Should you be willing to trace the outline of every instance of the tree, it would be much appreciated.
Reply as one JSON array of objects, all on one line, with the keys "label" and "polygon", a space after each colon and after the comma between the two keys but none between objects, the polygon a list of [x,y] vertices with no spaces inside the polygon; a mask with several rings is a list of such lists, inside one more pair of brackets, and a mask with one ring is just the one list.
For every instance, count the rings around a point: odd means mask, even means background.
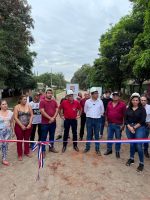
[{"label": "tree", "polygon": [[75,72],[71,80],[71,83],[78,83],[81,90],[82,89],[87,89],[92,86],[92,81],[93,67],[92,69],[91,65],[87,64],[84,64],[82,67]]},{"label": "tree", "polygon": [[38,82],[42,82],[43,83],[49,87],[51,87],[51,81],[52,79],[52,84],[56,86],[56,87],[62,89],[60,88],[65,88],[66,84],[66,81],[63,74],[61,73],[57,73],[53,74],[52,72],[52,74],[47,72],[47,73],[42,74],[36,77],[36,81]]},{"label": "tree", "polygon": [[5,85],[17,88],[21,85],[21,88],[30,87],[27,77],[31,77],[29,78],[33,80],[31,68],[32,69],[34,57],[36,56],[36,53],[29,50],[29,46],[34,42],[34,40],[29,29],[33,28],[33,20],[30,15],[31,13],[31,8],[28,4],[26,0],[1,0],[0,9],[0,68],[2,69],[0,73],[1,81],[4,81]]}]

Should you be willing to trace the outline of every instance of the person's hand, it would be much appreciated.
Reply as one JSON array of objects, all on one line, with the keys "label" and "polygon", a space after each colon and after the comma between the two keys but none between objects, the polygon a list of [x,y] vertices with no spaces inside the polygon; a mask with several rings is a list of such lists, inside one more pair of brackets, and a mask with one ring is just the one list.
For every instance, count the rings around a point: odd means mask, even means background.
[{"label": "person's hand", "polygon": [[23,125],[21,125],[21,129],[24,130],[26,130],[26,127]]},{"label": "person's hand", "polygon": [[80,115],[77,115],[76,119],[79,119],[80,117]]},{"label": "person's hand", "polygon": [[15,132],[13,130],[12,132],[12,138],[16,137],[15,136]]},{"label": "person's hand", "polygon": [[130,132],[134,134],[135,133],[135,129],[133,127],[129,126],[128,128]]},{"label": "person's hand", "polygon": [[120,128],[121,131],[124,131],[125,126],[123,124]]},{"label": "person's hand", "polygon": [[31,128],[31,124],[27,124],[29,125],[25,128],[27,129],[30,129]]},{"label": "person's hand", "polygon": [[61,117],[61,119],[65,120],[64,115],[59,116]]},{"label": "person's hand", "polygon": [[52,116],[49,120],[49,123],[53,123],[55,120],[54,116],[53,118]]},{"label": "person's hand", "polygon": [[105,126],[108,127],[108,121],[105,121]]}]

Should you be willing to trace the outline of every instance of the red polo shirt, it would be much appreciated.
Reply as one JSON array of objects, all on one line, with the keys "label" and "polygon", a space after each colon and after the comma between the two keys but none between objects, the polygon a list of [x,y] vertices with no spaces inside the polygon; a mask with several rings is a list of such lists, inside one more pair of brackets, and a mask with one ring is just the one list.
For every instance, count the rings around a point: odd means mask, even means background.
[{"label": "red polo shirt", "polygon": [[126,105],[123,101],[119,101],[117,105],[114,107],[113,106],[113,102],[109,102],[106,110],[106,115],[108,122],[109,123],[122,124],[123,122],[124,117],[126,109]]},{"label": "red polo shirt", "polygon": [[[42,101],[41,99],[40,105],[40,109],[44,108],[44,111],[51,117],[53,117],[55,115],[56,111],[56,110],[58,107],[57,102],[53,99],[52,99],[49,101],[45,99],[43,99]],[[49,120],[42,115],[42,124],[48,124],[49,122]]]},{"label": "red polo shirt", "polygon": [[87,99],[85,98],[83,99],[81,99],[80,104],[82,109],[82,113],[84,113],[84,109],[85,103]]},{"label": "red polo shirt", "polygon": [[68,100],[64,100],[61,104],[59,108],[59,109],[63,109],[64,117],[66,119],[76,119],[78,110],[81,110],[81,106],[80,104],[77,100],[73,100],[73,102],[71,102]]}]

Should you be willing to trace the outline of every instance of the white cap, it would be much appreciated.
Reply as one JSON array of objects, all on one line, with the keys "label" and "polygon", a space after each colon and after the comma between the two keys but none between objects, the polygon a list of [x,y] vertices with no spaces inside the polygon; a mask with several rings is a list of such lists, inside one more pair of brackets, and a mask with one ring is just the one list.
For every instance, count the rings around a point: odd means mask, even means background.
[{"label": "white cap", "polygon": [[140,94],[135,92],[135,93],[132,94],[130,98],[137,97],[139,97],[140,99]]},{"label": "white cap", "polygon": [[90,93],[97,92],[98,91],[96,87],[92,87],[90,90]]},{"label": "white cap", "polygon": [[73,91],[71,90],[67,90],[67,93],[65,94],[69,95],[73,95]]}]

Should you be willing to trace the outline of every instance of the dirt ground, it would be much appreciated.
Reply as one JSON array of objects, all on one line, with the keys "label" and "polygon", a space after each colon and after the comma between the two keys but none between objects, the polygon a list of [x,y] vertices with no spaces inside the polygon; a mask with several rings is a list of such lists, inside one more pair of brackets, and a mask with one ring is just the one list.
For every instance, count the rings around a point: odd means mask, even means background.
[{"label": "dirt ground", "polygon": [[[40,170],[40,180],[36,182],[37,170],[38,172],[37,159],[37,152],[33,153],[33,158],[24,157],[22,162],[17,161],[16,144],[10,144],[9,149],[8,158],[11,163],[11,166],[7,167],[0,164],[0,200],[77,200],[146,200],[150,200],[150,159],[145,159],[145,169],[143,173],[137,173],[136,169],[138,165],[138,156],[135,157],[135,164],[130,167],[124,166],[129,156],[129,145],[122,145],[121,158],[117,160],[115,156],[115,152],[109,156],[104,156],[103,154],[106,149],[106,145],[101,145],[102,156],[98,157],[95,153],[93,144],[90,152],[86,154],[82,154],[85,144],[79,144],[80,152],[78,153],[73,150],[71,142],[68,146],[67,151],[63,154],[61,153],[62,145],[61,143],[56,143],[54,147],[59,150],[59,154],[54,154],[47,151],[47,153],[44,168]],[[58,121],[56,135],[59,134],[60,127],[59,116]],[[105,130],[104,138],[106,138],[106,132]],[[58,99],[60,99],[62,95],[59,95]]]}]

